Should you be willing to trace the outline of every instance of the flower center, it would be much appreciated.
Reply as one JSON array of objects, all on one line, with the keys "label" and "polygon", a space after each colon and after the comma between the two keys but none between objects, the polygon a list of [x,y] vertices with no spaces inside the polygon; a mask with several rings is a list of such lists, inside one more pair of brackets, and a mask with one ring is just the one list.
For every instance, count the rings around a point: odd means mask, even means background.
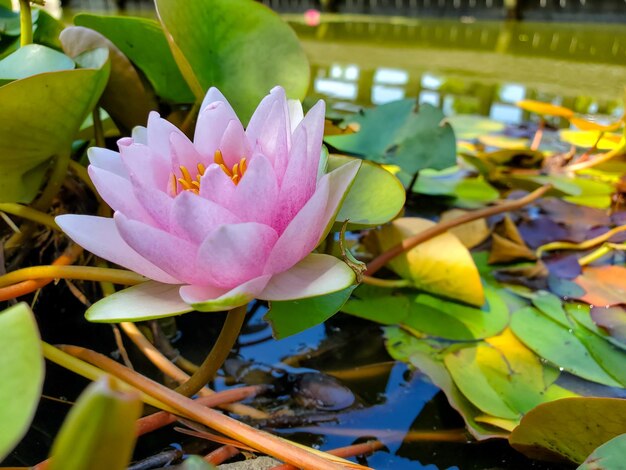
[{"label": "flower center", "polygon": [[[173,195],[177,195],[180,191],[185,190],[194,192],[195,194],[199,194],[201,177],[205,174],[206,168],[202,163],[197,163],[197,174],[193,178],[189,170],[184,166],[179,167],[181,177],[177,177],[175,173],[171,173],[171,186]],[[216,150],[214,157],[214,163],[218,164],[225,174],[230,177],[234,184],[237,185],[245,173],[247,168],[246,158],[244,157],[230,169],[226,165],[224,161],[223,156],[220,150]]]}]

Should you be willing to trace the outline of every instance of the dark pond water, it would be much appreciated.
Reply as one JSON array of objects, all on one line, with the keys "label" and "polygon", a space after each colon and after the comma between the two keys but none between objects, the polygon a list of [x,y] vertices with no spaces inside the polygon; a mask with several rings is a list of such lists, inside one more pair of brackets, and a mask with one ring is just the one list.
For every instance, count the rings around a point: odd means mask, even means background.
[{"label": "dark pond water", "polygon": [[[621,113],[621,95],[626,78],[626,30],[623,26],[478,22],[466,17],[463,21],[367,17],[326,16],[319,26],[307,26],[299,14],[287,16],[302,40],[312,64],[311,97],[325,96],[337,110],[352,110],[357,105],[371,105],[411,96],[442,107],[447,113],[464,112],[479,113],[505,122],[518,123],[527,118],[512,103],[521,98],[549,99],[584,111],[615,115]],[[262,320],[263,305],[251,316],[229,367],[241,372],[241,383],[264,379],[284,388],[284,394],[274,397],[273,407],[290,406],[297,383],[307,374],[316,380],[334,376],[355,395],[355,404],[339,412],[313,410],[290,422],[289,428],[273,422],[271,428],[287,437],[325,449],[348,445],[363,437],[378,437],[388,448],[362,462],[378,469],[558,469],[555,465],[529,461],[501,442],[470,444],[419,440],[419,433],[462,428],[463,422],[433,385],[423,375],[391,361],[384,348],[381,329],[376,325],[342,315],[299,335],[279,341],[271,339],[271,332]],[[47,288],[35,304],[44,339],[49,342],[80,344],[114,356],[116,349],[110,326],[89,324],[82,317],[83,307],[63,285]],[[25,440],[5,463],[9,465],[31,465],[45,458],[53,437],[69,406],[52,398],[74,399],[86,382],[54,366],[49,366],[44,398],[34,424]],[[191,314],[181,317],[178,323],[180,335],[175,345],[188,358],[200,362],[222,323],[219,315]],[[145,457],[170,445],[188,442],[170,429],[140,440],[136,457]],[[140,370],[157,377],[155,372],[128,343],[129,352]],[[151,15],[152,11],[141,7],[129,13]],[[224,377],[214,385],[220,389],[231,385]],[[99,9],[103,3],[87,2],[84,6]]]}]

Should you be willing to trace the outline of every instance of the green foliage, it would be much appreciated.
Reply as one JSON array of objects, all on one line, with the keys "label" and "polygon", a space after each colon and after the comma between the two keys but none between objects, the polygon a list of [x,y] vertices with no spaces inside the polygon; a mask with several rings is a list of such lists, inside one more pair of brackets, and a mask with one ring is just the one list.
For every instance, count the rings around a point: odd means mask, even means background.
[{"label": "green foliage", "polygon": [[142,404],[138,393],[121,392],[116,390],[111,378],[105,377],[88,386],[70,411],[53,445],[49,470],[121,470],[126,469],[130,460],[136,438],[136,420],[141,416]]},{"label": "green foliage", "polygon": [[143,72],[159,97],[167,102],[178,103],[189,103],[194,101],[194,97],[183,77],[169,48],[166,37],[159,23],[150,19],[130,17],[103,16],[88,14],[79,14],[74,19],[74,23],[78,26],[82,26],[95,30],[106,37]]},{"label": "green foliage", "polygon": [[[346,197],[336,218],[340,223],[335,224],[335,230],[340,230],[342,221],[349,220],[348,230],[357,230],[381,225],[388,222],[398,215],[403,210],[405,199],[405,192],[401,182],[393,175],[376,164],[364,161]],[[329,155],[327,173],[353,160],[351,157],[336,155]]]},{"label": "green foliage", "polygon": [[0,85],[3,85],[11,81],[24,78],[41,73],[75,69],[75,62],[64,54],[44,46],[32,44],[20,48],[0,61]]},{"label": "green foliage", "polygon": [[272,301],[270,304],[270,309],[264,318],[271,325],[274,337],[280,339],[296,334],[321,323],[328,319],[338,312],[350,296],[356,286],[351,286],[339,291],[322,296],[307,298],[291,301]]},{"label": "green foliage", "polygon": [[178,466],[179,470],[214,470],[217,468],[212,465],[208,463],[201,457],[196,455],[192,455],[185,459],[182,465]]},{"label": "green foliage", "polygon": [[218,87],[230,102],[243,122],[247,122],[260,99],[275,85],[282,85],[290,98],[302,99],[307,91],[309,79],[309,65],[303,50],[291,28],[275,13],[268,8],[251,0],[187,0],[183,9],[176,0],[156,0],[157,12],[165,30],[174,56],[197,101],[202,99],[207,89],[212,86]]},{"label": "green foliage", "polygon": [[509,437],[510,444],[530,457],[551,460],[567,459],[576,463],[582,463],[593,450],[608,441],[626,432],[626,400],[611,398],[580,398],[558,400],[540,405],[526,414],[519,425]]},{"label": "green foliage", "polygon": [[38,190],[50,159],[56,155],[69,152],[72,141],[84,120],[94,107],[106,84],[109,72],[108,61],[97,50],[89,56],[98,62],[98,67],[59,71],[36,75],[17,80],[0,87],[0,156],[0,202],[31,202]]},{"label": "green foliage", "polygon": [[0,423],[0,462],[9,453],[27,431],[38,404],[44,377],[44,363],[41,351],[39,333],[34,315],[28,306],[24,303],[20,303],[0,313],[0,344],[5,346],[0,357]]},{"label": "green foliage", "polygon": [[577,470],[616,470],[624,467],[624,457],[626,454],[626,433],[618,436],[610,440],[593,451],[591,455],[579,466]]},{"label": "green foliage", "polygon": [[344,120],[344,124],[356,124],[359,129],[356,133],[331,136],[326,137],[325,141],[341,151],[360,156],[378,163],[397,165],[405,172],[411,175],[424,168],[443,169],[454,165],[456,160],[456,145],[454,133],[451,126],[445,122],[443,113],[435,107],[425,104],[418,107],[413,99],[393,102],[363,111]]}]

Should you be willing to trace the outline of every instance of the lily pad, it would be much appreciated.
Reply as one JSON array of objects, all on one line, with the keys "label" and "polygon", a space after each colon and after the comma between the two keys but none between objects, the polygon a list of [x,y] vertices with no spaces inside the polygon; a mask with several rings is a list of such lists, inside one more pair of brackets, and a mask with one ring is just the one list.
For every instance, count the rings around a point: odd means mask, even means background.
[{"label": "lily pad", "polygon": [[610,440],[596,449],[578,468],[577,470],[615,470],[624,466],[624,457],[626,454],[626,433],[618,436]]},{"label": "lily pad", "polygon": [[70,151],[71,144],[83,121],[96,104],[107,82],[109,70],[105,55],[105,62],[99,64],[99,68],[90,68],[52,72],[36,75],[9,83],[0,88],[0,160],[0,202],[30,202],[37,193],[49,161],[53,156]]},{"label": "lily pad", "polygon": [[396,165],[409,174],[413,174],[425,168],[442,169],[452,166],[456,161],[456,145],[454,132],[450,124],[445,121],[442,111],[428,104],[418,106],[414,100],[402,100],[389,103],[363,111],[346,119],[345,124],[356,124],[360,131],[350,134],[327,136],[325,141],[341,151],[360,156],[378,163]]},{"label": "lily pad", "polygon": [[79,26],[84,26],[99,32],[106,37],[143,72],[159,97],[166,101],[177,103],[189,103],[194,101],[194,96],[182,75],[170,50],[166,37],[160,24],[153,20],[144,18],[94,15],[90,14],[79,14],[74,19],[74,23]]},{"label": "lily pad", "polygon": [[580,464],[598,447],[613,438],[626,432],[626,400],[611,398],[586,398],[578,397],[563,399],[541,404],[526,414],[519,425],[510,435],[509,442],[517,450],[532,458],[556,460],[569,460]]},{"label": "lily pad", "polygon": [[275,13],[267,7],[251,0],[187,0],[183,9],[178,0],[155,0],[157,12],[179,67],[195,95],[197,101],[201,101],[209,87],[215,86],[225,95],[243,122],[247,122],[258,103],[274,85],[282,85],[289,98],[303,99],[307,91],[309,82],[309,65],[305,54],[293,30]]},{"label": "lily pad", "polygon": [[62,53],[41,45],[34,44],[30,44],[20,48],[0,61],[0,85],[3,85],[11,81],[46,72],[50,72],[74,69],[75,65],[74,61]]},{"label": "lily pad", "polygon": [[[357,230],[381,225],[388,222],[398,215],[403,208],[405,200],[405,192],[401,182],[387,170],[372,162],[363,162],[336,218],[339,223],[334,229],[340,229],[343,221],[350,220],[347,230]],[[327,172],[329,172],[351,161],[354,158],[338,155],[329,155]]]},{"label": "lily pad", "polygon": [[4,351],[0,356],[0,404],[0,423],[0,461],[7,455],[25,434],[33,417],[39,401],[44,377],[44,363],[41,350],[39,333],[34,315],[28,306],[23,302],[0,313],[0,344],[5,345]]},{"label": "lily pad", "polygon": [[270,308],[264,319],[270,323],[275,339],[281,339],[296,334],[323,322],[338,312],[350,296],[355,287],[354,285],[342,290],[322,296],[314,297],[291,301],[274,301],[270,302]]},{"label": "lily pad", "polygon": [[[478,271],[469,252],[455,236],[449,233],[445,233],[427,241],[396,257],[389,262],[388,266],[403,278],[411,281],[415,287],[431,293],[463,301],[472,305],[481,306],[485,303],[483,289]],[[434,226],[434,222],[419,218],[401,218],[395,220],[390,224],[384,226],[375,233],[382,252],[387,250],[408,238]]]}]

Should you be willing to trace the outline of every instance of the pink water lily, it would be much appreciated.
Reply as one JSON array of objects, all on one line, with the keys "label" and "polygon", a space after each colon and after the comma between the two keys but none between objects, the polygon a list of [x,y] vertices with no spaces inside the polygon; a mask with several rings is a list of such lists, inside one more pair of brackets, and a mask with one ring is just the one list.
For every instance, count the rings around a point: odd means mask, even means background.
[{"label": "pink water lily", "polygon": [[61,215],[55,220],[75,242],[102,258],[146,276],[150,281],[119,292],[97,303],[87,311],[88,318],[95,321],[136,320],[161,317],[193,310],[218,311],[242,305],[254,298],[269,300],[288,300],[321,295],[343,289],[354,282],[353,271],[338,258],[312,252],[331,228],[342,202],[359,169],[360,161],[351,162],[325,174],[325,159],[321,157],[325,104],[320,101],[304,116],[299,102],[288,101],[282,88],[276,87],[260,103],[245,130],[229,103],[217,89],[211,88],[202,104],[193,141],[156,113],[151,114],[146,128],[135,128],[132,138],[123,138],[118,143],[120,153],[101,148],[89,149],[89,173],[100,195],[115,211],[113,218],[79,215]]}]

